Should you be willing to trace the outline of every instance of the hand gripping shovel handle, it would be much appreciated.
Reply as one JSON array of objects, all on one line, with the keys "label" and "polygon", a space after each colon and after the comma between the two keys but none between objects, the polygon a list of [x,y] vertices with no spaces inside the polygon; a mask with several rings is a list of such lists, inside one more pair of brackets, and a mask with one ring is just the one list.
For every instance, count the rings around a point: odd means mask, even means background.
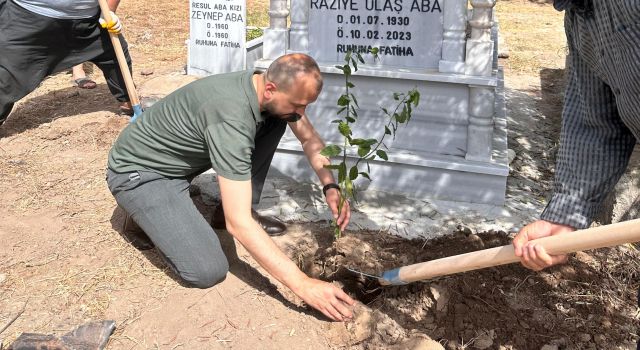
[{"label": "hand gripping shovel handle", "polygon": [[[127,91],[134,114],[130,121],[132,122],[142,114],[142,110],[132,77],[117,33],[109,33],[110,38],[117,58],[121,73],[124,79]],[[112,19],[110,10],[106,0],[98,0],[99,4],[104,20],[108,23],[112,22]]]},{"label": "hand gripping shovel handle", "polygon": [[[383,285],[400,285],[441,276],[490,267],[519,262],[520,258],[516,256],[512,244],[500,247],[492,248],[401,267],[384,272],[378,281]],[[548,253],[554,255],[613,246],[640,241],[640,219],[618,223],[546,237],[532,241],[544,247]]]}]

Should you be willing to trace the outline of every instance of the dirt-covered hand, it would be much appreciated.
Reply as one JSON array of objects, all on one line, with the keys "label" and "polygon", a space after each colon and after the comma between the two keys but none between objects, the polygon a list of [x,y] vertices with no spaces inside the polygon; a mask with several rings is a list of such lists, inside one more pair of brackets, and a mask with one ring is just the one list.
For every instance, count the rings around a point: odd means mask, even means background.
[{"label": "dirt-covered hand", "polygon": [[121,33],[123,27],[119,18],[114,12],[110,11],[111,18],[111,22],[107,22],[104,18],[100,17],[99,20],[101,27],[107,29],[110,33],[119,34]]},{"label": "dirt-covered hand", "polygon": [[307,277],[294,291],[305,303],[321,312],[330,319],[336,321],[347,321],[353,317],[351,307],[356,302],[351,298],[342,290],[333,284],[319,280]]},{"label": "dirt-covered hand", "polygon": [[515,255],[521,258],[521,263],[526,267],[535,271],[539,271],[543,269],[558,264],[567,262],[567,255],[550,255],[545,251],[544,247],[531,241],[539,238],[561,234],[575,231],[575,228],[570,226],[552,223],[544,220],[538,220],[529,224],[520,230],[513,240],[513,244],[515,251]]},{"label": "dirt-covered hand", "polygon": [[349,222],[351,214],[350,209],[350,204],[348,200],[345,200],[341,211],[338,210],[340,201],[342,196],[340,192],[336,189],[330,189],[326,191],[326,201],[328,205],[332,212],[333,217],[340,229],[344,231]]}]

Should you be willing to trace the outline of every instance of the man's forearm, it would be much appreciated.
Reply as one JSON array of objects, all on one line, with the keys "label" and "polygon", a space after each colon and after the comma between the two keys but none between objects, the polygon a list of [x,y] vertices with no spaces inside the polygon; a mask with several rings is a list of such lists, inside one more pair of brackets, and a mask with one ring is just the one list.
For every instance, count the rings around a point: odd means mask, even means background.
[{"label": "man's forearm", "polygon": [[107,0],[108,6],[111,11],[116,12],[117,9],[119,5],[120,1],[121,0]]},{"label": "man's forearm", "polygon": [[277,247],[273,241],[255,221],[251,220],[249,222],[235,226],[232,224],[228,226],[229,231],[247,250],[252,256],[268,273],[297,294],[300,284],[307,276]]},{"label": "man's forearm", "polygon": [[320,154],[320,152],[324,149],[325,145],[320,136],[312,125],[307,116],[304,116],[302,119],[295,123],[289,123],[292,131],[301,143],[303,150],[311,166],[317,175],[320,181],[324,185],[330,183],[335,182],[332,172],[328,169],[323,167],[330,164],[330,160]]},{"label": "man's forearm", "polygon": [[322,141],[307,145],[303,144],[303,150],[311,166],[317,175],[320,181],[324,185],[330,183],[335,182],[333,174],[329,169],[325,168],[325,165],[330,165],[330,160],[324,156],[321,155],[320,152],[324,147],[324,143]]}]

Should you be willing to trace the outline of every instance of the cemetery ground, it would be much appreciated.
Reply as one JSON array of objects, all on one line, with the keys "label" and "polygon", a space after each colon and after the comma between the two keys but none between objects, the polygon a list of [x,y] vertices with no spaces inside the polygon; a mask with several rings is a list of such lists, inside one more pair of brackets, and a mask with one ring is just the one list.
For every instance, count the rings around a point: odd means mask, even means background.
[{"label": "cemetery ground", "polygon": [[[266,276],[248,254],[223,231],[219,235],[228,253],[231,269],[225,282],[207,290],[189,289],[179,285],[155,251],[140,252],[125,242],[118,232],[123,218],[104,183],[107,150],[129,120],[116,114],[117,106],[98,71],[94,73],[99,85],[94,91],[74,88],[69,74],[62,73],[45,80],[37,90],[21,101],[0,133],[0,329],[18,316],[0,336],[6,348],[22,332],[62,334],[89,320],[114,319],[118,326],[110,341],[108,349],[438,349],[633,349],[638,338],[638,313],[636,297],[640,256],[634,245],[577,253],[566,265],[535,273],[513,264],[402,286],[389,287],[362,296],[358,284],[336,271],[338,266],[351,266],[368,271],[377,271],[446,256],[510,243],[509,228],[476,231],[472,216],[453,217],[442,228],[441,237],[427,241],[405,241],[381,231],[350,230],[335,243],[327,223],[290,223],[289,234],[275,240],[309,274],[329,280],[337,280],[368,306],[352,324],[330,323],[304,306],[287,290]],[[508,186],[508,200],[521,201],[537,211],[550,190],[559,135],[565,49],[562,18],[548,3],[519,0],[500,0],[496,8],[510,58],[501,60],[505,68],[510,148],[515,151]],[[167,0],[148,6],[145,2],[123,1],[120,10],[135,65],[134,77],[140,86],[149,78],[178,74],[185,64],[188,17],[185,1]],[[268,2],[249,2],[249,25],[266,26]],[[202,194],[193,198],[205,217],[210,218],[214,204]]]}]

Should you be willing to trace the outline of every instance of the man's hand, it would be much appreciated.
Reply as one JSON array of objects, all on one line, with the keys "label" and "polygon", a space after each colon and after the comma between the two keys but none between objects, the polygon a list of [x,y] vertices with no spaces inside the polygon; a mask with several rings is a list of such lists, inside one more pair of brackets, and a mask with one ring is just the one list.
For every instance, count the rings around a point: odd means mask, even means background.
[{"label": "man's hand", "polygon": [[112,11],[110,11],[112,21],[111,21],[107,23],[107,21],[101,17],[99,18],[99,22],[102,28],[103,28],[107,29],[110,33],[119,34],[121,33],[122,29],[122,25],[120,21],[118,16]]},{"label": "man's hand", "polygon": [[561,234],[575,231],[575,228],[566,225],[556,224],[543,220],[538,220],[529,224],[520,230],[513,240],[513,244],[516,256],[521,257],[521,263],[526,267],[535,271],[539,271],[543,269],[558,264],[567,262],[567,255],[549,255],[542,246],[538,245],[529,241],[539,238]]},{"label": "man's hand", "polygon": [[347,321],[353,317],[350,307],[356,302],[339,288],[330,283],[307,277],[293,290],[305,303],[321,312],[329,318],[335,321]]},{"label": "man's hand", "polygon": [[349,201],[345,199],[342,209],[340,213],[338,213],[338,209],[341,198],[341,195],[338,189],[334,188],[326,190],[326,201],[328,205],[332,212],[333,216],[341,230],[344,231],[349,222],[351,214]]}]

